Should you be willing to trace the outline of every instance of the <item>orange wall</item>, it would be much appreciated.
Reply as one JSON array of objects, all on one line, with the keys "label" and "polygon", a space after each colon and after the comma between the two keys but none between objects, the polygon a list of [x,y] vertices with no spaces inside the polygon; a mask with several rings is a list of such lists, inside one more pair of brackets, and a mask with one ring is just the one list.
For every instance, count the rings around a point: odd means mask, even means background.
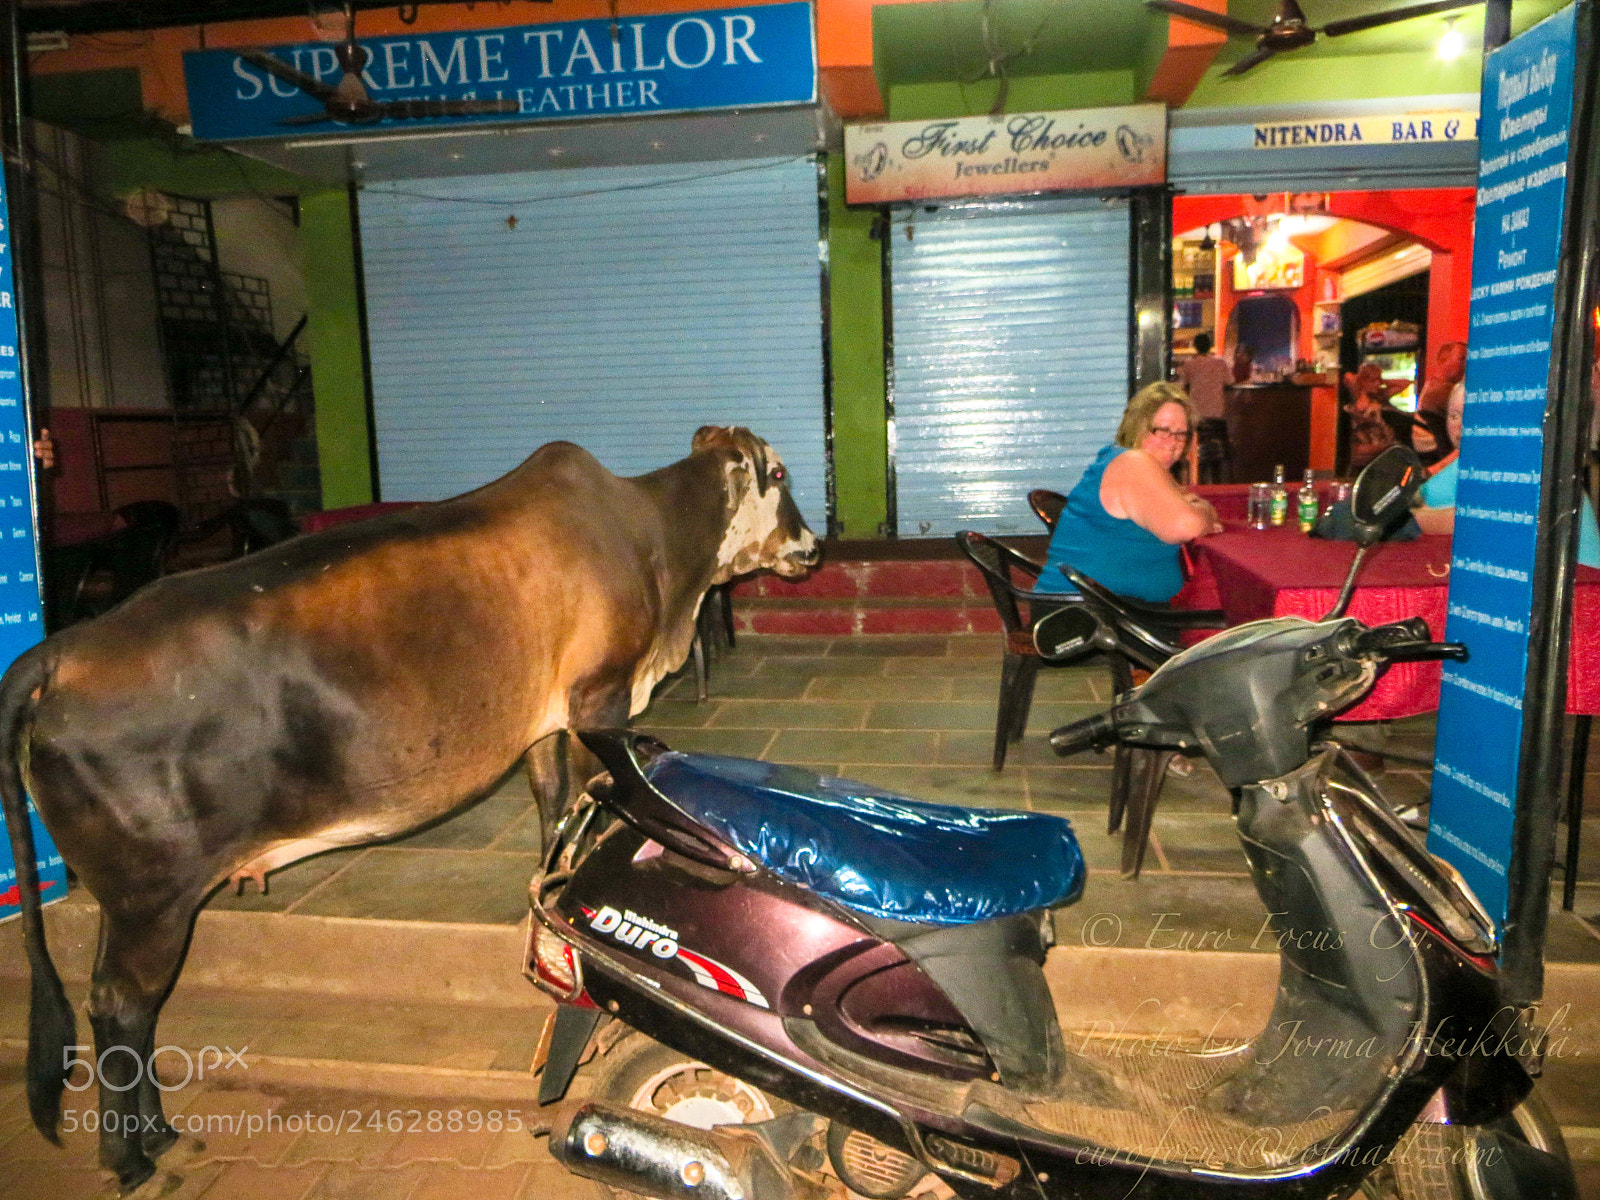
[{"label": "orange wall", "polygon": [[[1329,193],[1328,214],[1407,234],[1428,247],[1433,253],[1430,281],[1427,355],[1430,362],[1443,342],[1468,341],[1471,263],[1475,193],[1469,188]],[[1174,199],[1174,229],[1184,230],[1244,215],[1245,196],[1181,196]],[[1304,302],[1302,320],[1309,323],[1311,297]],[[1220,296],[1222,283],[1219,279],[1219,329],[1224,328]],[[1309,348],[1309,333],[1303,323],[1304,342]]]}]

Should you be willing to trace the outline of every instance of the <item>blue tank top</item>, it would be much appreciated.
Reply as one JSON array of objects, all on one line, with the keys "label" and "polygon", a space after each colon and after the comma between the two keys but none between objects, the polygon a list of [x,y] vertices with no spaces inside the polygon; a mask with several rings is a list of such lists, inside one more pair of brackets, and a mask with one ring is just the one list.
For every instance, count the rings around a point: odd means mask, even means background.
[{"label": "blue tank top", "polygon": [[1037,586],[1037,591],[1074,591],[1059,568],[1065,563],[1117,593],[1148,602],[1166,602],[1184,586],[1178,546],[1163,541],[1130,519],[1112,517],[1100,502],[1100,488],[1105,468],[1125,448],[1114,445],[1103,448],[1070,493],[1048,548],[1045,570]]}]

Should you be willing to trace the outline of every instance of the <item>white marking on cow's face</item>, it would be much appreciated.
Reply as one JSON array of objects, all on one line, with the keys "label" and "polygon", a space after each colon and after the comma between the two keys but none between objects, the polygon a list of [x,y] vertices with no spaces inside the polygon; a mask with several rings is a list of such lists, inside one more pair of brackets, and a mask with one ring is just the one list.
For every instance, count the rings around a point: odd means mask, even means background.
[{"label": "white marking on cow's face", "polygon": [[793,504],[786,486],[787,471],[779,457],[767,446],[767,485],[764,490],[759,483],[760,465],[746,458],[725,465],[728,494],[740,497],[717,553],[718,580],[768,568],[785,577],[800,577],[816,564],[819,543]]}]

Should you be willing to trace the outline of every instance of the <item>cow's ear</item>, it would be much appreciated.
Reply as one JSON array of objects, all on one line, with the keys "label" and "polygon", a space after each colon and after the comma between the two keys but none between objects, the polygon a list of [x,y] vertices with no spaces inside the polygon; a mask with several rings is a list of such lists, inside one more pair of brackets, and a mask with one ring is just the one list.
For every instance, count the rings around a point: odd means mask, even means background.
[{"label": "cow's ear", "polygon": [[733,430],[730,428],[710,425],[699,427],[693,437],[691,447],[692,452],[700,452],[712,448],[737,449],[732,436]]}]

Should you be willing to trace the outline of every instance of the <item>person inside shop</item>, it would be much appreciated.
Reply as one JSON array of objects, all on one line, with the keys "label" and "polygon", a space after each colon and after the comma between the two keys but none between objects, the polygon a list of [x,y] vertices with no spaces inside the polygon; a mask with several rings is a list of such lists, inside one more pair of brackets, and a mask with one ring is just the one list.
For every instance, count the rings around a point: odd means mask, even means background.
[{"label": "person inside shop", "polygon": [[1188,450],[1196,423],[1187,393],[1175,383],[1157,382],[1142,389],[1130,399],[1112,444],[1103,448],[1070,493],[1047,550],[1046,564],[1035,589],[1042,592],[1072,591],[1060,567],[1067,564],[1119,594],[1150,603],[1168,603],[1184,583],[1178,548],[1185,542],[1222,529],[1212,505],[1178,486],[1171,471]]},{"label": "person inside shop", "polygon": [[1411,414],[1402,412],[1389,403],[1390,397],[1405,387],[1404,381],[1385,381],[1378,363],[1367,361],[1355,372],[1344,373],[1344,384],[1351,398],[1344,410],[1350,417],[1350,471],[1357,472],[1385,450],[1399,442],[1411,446]]},{"label": "person inside shop", "polygon": [[1252,347],[1242,343],[1236,346],[1231,362],[1232,374],[1232,382],[1236,385],[1242,385],[1250,382],[1253,374],[1254,358],[1254,352]]},{"label": "person inside shop", "polygon": [[1211,333],[1202,331],[1193,339],[1194,355],[1182,362],[1177,371],[1178,378],[1188,392],[1192,408],[1197,416],[1198,463],[1196,477],[1200,483],[1219,483],[1229,457],[1227,424],[1225,418],[1225,392],[1232,379],[1232,368],[1226,361],[1211,352],[1214,344]]},{"label": "person inside shop", "polygon": [[[1459,468],[1459,448],[1434,467],[1419,494],[1422,506],[1412,514],[1425,534],[1453,535]],[[1583,566],[1600,567],[1600,528],[1593,505],[1586,493],[1581,492],[1577,561]],[[1449,435],[1455,446],[1459,447],[1462,432],[1465,395],[1464,383],[1456,383],[1447,402],[1446,421]]]},{"label": "person inside shop", "polygon": [[1434,370],[1430,372],[1418,398],[1418,413],[1437,412],[1441,418],[1445,417],[1450,395],[1454,387],[1463,381],[1467,359],[1467,343],[1460,341],[1452,341],[1441,344],[1436,353]]}]

